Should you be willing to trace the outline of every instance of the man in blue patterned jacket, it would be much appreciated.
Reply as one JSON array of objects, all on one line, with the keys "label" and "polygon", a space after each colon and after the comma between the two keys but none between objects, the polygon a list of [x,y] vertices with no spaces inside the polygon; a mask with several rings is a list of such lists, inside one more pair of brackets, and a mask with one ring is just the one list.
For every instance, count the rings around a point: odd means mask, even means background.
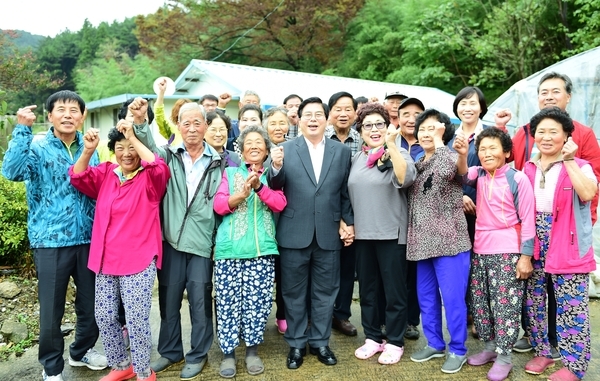
[{"label": "man in blue patterned jacket", "polygon": [[[37,106],[30,106],[19,109],[15,128],[2,166],[2,174],[9,180],[26,182],[28,208],[28,237],[34,252],[34,259],[38,281],[38,296],[40,307],[39,360],[44,368],[42,379],[49,381],[62,381],[64,341],[60,326],[64,314],[66,294],[69,278],[73,277],[77,290],[75,309],[77,316],[75,339],[69,349],[69,365],[74,366],[85,366],[94,370],[104,369],[107,365],[106,358],[93,349],[99,334],[94,316],[95,276],[87,267],[95,202],[72,187],[69,180],[68,168],[76,162],[83,150],[83,138],[79,130],[84,122],[85,104],[82,98],[72,91],[59,91],[48,98],[46,105],[49,122],[53,125],[43,139],[33,141],[31,126],[36,118],[33,111]],[[98,165],[98,156],[96,152],[89,164]]]}]

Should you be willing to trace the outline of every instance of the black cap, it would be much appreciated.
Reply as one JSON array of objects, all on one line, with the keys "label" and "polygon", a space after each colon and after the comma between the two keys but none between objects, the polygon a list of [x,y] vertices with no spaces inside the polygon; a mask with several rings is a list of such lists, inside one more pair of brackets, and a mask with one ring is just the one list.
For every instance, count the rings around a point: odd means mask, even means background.
[{"label": "black cap", "polygon": [[415,98],[407,98],[403,100],[398,109],[400,110],[401,109],[411,104],[419,106],[424,112],[425,108],[423,104],[419,99]]},{"label": "black cap", "polygon": [[384,99],[388,100],[386,99],[393,97],[398,97],[403,99],[407,98],[407,96],[398,91],[396,91],[387,93]]}]

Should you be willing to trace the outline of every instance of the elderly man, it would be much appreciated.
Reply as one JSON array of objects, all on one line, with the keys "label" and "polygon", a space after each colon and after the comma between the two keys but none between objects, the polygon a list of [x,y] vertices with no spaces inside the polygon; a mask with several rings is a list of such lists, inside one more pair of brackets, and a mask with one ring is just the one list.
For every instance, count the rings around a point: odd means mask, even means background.
[{"label": "elderly man", "polygon": [[[541,78],[538,87],[538,104],[540,110],[549,107],[558,107],[565,112],[571,97],[573,85],[571,80],[567,75],[554,72],[549,72]],[[580,147],[574,156],[589,161],[598,180],[600,180],[600,148],[594,132],[591,128],[573,120],[574,128],[572,135],[573,141]],[[522,170],[525,164],[534,154],[539,152],[530,133],[529,123],[517,129],[513,139],[513,149],[510,159],[514,159],[515,169]],[[548,332],[549,340],[552,345],[552,356],[555,360],[561,357],[556,349],[557,345],[556,328],[556,301],[552,282],[548,282],[547,286],[548,298]],[[496,125],[503,129],[510,120],[512,115],[508,108],[497,112],[495,116]],[[532,349],[527,337],[518,340],[513,349],[518,352],[526,352]],[[597,221],[598,192],[591,202],[592,224]],[[522,322],[525,324],[525,317]]]},{"label": "elderly man", "polygon": [[[297,369],[302,365],[308,341],[311,354],[316,355],[319,361],[327,365],[335,365],[338,361],[328,345],[331,332],[331,322],[334,303],[339,289],[340,261],[339,252],[342,246],[351,244],[354,238],[353,215],[347,187],[347,183],[351,162],[351,150],[346,146],[324,136],[329,109],[318,97],[312,97],[303,101],[299,107],[300,125],[302,136],[271,149],[272,164],[269,173],[269,183],[273,189],[283,189],[287,200],[287,207],[281,212],[276,231],[276,236],[280,249],[284,299],[288,326],[284,338],[290,346],[286,364],[289,369]],[[310,287],[311,324],[308,328],[307,291]]]},{"label": "elderly man", "polygon": [[402,102],[407,96],[397,91],[395,92],[386,93],[384,101],[384,106],[388,112],[390,119],[390,123],[398,127],[399,125],[399,121],[398,108]]},{"label": "elderly man", "polygon": [[303,99],[298,95],[294,94],[290,94],[285,98],[283,102],[283,106],[288,110],[288,118],[290,126],[287,134],[289,139],[292,139],[298,136],[298,127],[299,121],[298,112],[298,108]]},{"label": "elderly man", "polygon": [[[223,165],[220,154],[202,140],[207,127],[203,107],[195,103],[187,103],[180,108],[178,127],[183,140],[180,146],[157,147],[146,122],[136,117],[134,124],[136,136],[152,151],[156,153],[166,161],[172,174],[162,203],[163,223],[163,256],[162,269],[158,271],[160,316],[161,320],[158,344],[159,359],[151,363],[151,368],[158,374],[184,359],[181,332],[181,318],[180,314],[183,292],[187,291],[192,328],[191,335],[191,349],[185,356],[185,364],[180,375],[181,380],[191,380],[199,374],[207,361],[207,355],[213,339],[212,312],[212,268],[211,257],[215,219],[213,211],[213,199],[221,180]],[[147,108],[147,101],[137,97],[130,107]]]},{"label": "elderly man", "polygon": [[[330,110],[329,117],[329,125],[325,131],[325,137],[338,141],[349,147],[353,155],[360,151],[362,142],[359,134],[356,130],[352,128],[356,119],[357,104],[353,97],[350,93],[342,91],[334,94],[330,97],[328,104]],[[351,313],[351,306],[355,276],[355,267],[356,257],[354,245],[344,246],[340,251],[340,288],[335,303],[332,323],[332,327],[343,334],[349,336],[357,336],[357,329],[349,320]]]},{"label": "elderly man", "polygon": [[[107,368],[107,359],[93,349],[99,335],[94,314],[95,286],[95,274],[87,268],[95,206],[95,201],[78,191],[70,185],[68,170],[82,154],[84,145],[82,134],[78,131],[84,122],[85,102],[78,94],[65,90],[52,94],[47,101],[48,120],[52,125],[45,138],[34,142],[31,127],[36,119],[33,111],[37,106],[30,106],[19,109],[17,113],[17,123],[4,158],[2,173],[9,180],[26,182],[28,208],[28,236],[33,252],[38,282],[38,298],[40,306],[40,328],[38,358],[43,367],[42,379],[48,381],[62,381],[64,341],[60,326],[64,314],[67,289],[70,277],[73,277],[77,290],[75,309],[77,316],[75,339],[69,348],[69,365],[74,366],[86,366],[94,371]],[[91,165],[99,165],[98,156],[95,152],[90,161]]]}]

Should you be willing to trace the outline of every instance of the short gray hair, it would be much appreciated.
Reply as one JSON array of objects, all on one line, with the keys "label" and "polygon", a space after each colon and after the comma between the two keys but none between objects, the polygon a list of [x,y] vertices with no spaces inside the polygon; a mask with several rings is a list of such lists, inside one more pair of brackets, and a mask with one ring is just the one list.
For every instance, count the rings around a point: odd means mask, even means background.
[{"label": "short gray hair", "polygon": [[267,153],[268,154],[272,146],[269,136],[265,129],[258,125],[253,124],[248,126],[242,131],[241,131],[239,136],[237,140],[238,145],[240,149],[240,152],[243,152],[244,143],[246,138],[248,134],[254,132],[259,133],[265,142]]},{"label": "short gray hair", "polygon": [[[265,111],[262,123],[263,123],[263,127],[266,131],[267,129],[268,123],[268,119],[276,113],[279,112],[283,113],[286,117],[287,119],[287,114],[288,110],[286,108],[280,107],[273,107]],[[288,123],[289,125],[289,120]]]},{"label": "short gray hair", "polygon": [[564,83],[567,94],[571,95],[573,87],[573,85],[572,81],[568,75],[555,72],[549,72],[542,76],[540,80],[537,89],[538,94],[542,83],[550,79],[561,79]]},{"label": "short gray hair", "polygon": [[206,112],[203,106],[202,106],[195,102],[189,102],[191,103],[186,103],[182,105],[179,111],[178,117],[178,121],[181,121],[182,116],[185,112],[192,111],[200,111],[204,120],[206,121]]},{"label": "short gray hair", "polygon": [[250,96],[256,96],[258,100],[258,101],[260,105],[260,96],[255,91],[251,90],[246,90],[243,95],[241,99],[239,100],[243,100],[245,97]]}]

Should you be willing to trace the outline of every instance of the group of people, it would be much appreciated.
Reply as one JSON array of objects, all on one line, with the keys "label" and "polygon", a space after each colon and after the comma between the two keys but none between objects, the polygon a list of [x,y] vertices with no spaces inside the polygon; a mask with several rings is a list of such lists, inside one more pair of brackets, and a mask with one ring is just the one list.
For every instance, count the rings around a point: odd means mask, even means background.
[{"label": "group of people", "polygon": [[[487,379],[504,381],[512,370],[511,352],[517,348],[520,327],[526,332],[520,350],[534,349],[535,355],[524,368],[527,373],[542,374],[559,358],[565,366],[548,377],[551,381],[583,379],[590,359],[590,320],[588,306],[588,273],[595,269],[591,236],[597,208],[600,149],[591,129],[572,120],[566,111],[573,85],[566,75],[551,72],[541,79],[538,91],[540,111],[511,138],[504,129],[511,116],[510,109],[496,113],[496,126],[483,126],[481,119],[488,109],[482,91],[472,86],[458,92],[452,109],[461,123],[455,128],[448,115],[400,93],[388,93],[383,103],[364,99],[361,104],[348,92],[334,93],[326,104],[320,98],[289,95],[280,106],[262,111],[258,94],[249,90],[240,98],[238,120],[231,120],[223,111],[232,96],[205,96],[198,102],[178,100],[168,121],[164,111],[165,81],[161,82],[153,113],[147,100],[138,97],[124,104],[118,123],[108,134],[108,155],[100,162],[100,132],[93,128],[81,133],[86,103],[75,93],[63,90],[49,97],[45,106],[52,126],[44,140],[33,141],[31,127],[36,118],[33,105],[18,110],[17,124],[2,166],[2,174],[13,181],[27,181],[29,235],[39,282],[40,320],[39,356],[45,381],[62,381],[64,343],[60,329],[68,280],[72,276],[77,287],[75,340],[70,348],[69,365],[112,370],[100,380],[156,380],[156,374],[185,361],[179,378],[190,381],[202,373],[213,338],[213,297],[216,311],[216,337],[223,355],[218,374],[227,379],[237,376],[235,350],[244,340],[246,372],[256,376],[265,370],[259,351],[276,288],[276,325],[289,347],[286,362],[288,369],[300,368],[307,351],[327,366],[338,363],[329,343],[332,328],[353,337],[358,331],[349,320],[355,274],[358,278],[364,344],[354,352],[358,360],[377,356],[379,364],[398,364],[404,353],[404,340],[420,338],[420,324],[428,345],[409,356],[416,363],[444,357],[441,372],[456,373],[467,363],[475,367],[493,362]],[[160,320],[157,360],[151,361],[150,307],[155,277],[158,281]],[[183,353],[180,308],[186,290],[191,320],[191,349]],[[469,317],[474,321],[473,331],[484,344],[484,351],[469,355],[466,345]],[[156,145],[149,126],[154,118],[168,145]],[[445,313],[450,342],[443,340],[442,309]],[[92,349],[101,335],[105,356]]]}]

